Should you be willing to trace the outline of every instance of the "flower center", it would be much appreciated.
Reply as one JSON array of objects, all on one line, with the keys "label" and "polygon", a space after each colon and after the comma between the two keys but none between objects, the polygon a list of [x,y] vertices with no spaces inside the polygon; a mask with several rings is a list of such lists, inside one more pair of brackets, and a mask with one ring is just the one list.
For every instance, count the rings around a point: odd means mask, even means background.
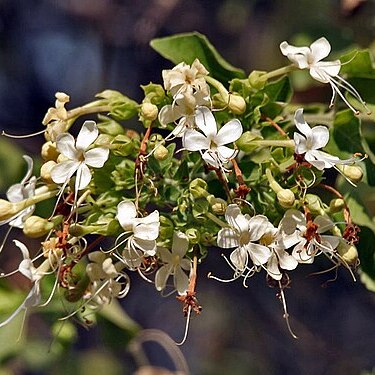
[{"label": "flower center", "polygon": [[250,242],[250,233],[248,232],[242,232],[239,239],[240,245],[244,245]]}]

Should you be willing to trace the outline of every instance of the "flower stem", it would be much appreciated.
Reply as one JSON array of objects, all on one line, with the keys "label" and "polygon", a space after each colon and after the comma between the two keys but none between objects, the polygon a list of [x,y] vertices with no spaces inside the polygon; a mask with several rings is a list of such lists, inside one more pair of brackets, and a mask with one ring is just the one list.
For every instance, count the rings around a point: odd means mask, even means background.
[{"label": "flower stem", "polygon": [[212,77],[208,76],[205,77],[205,78],[208,83],[212,86],[215,87],[223,99],[223,100],[226,104],[229,100],[229,93],[228,91],[223,84]]},{"label": "flower stem", "polygon": [[281,147],[294,148],[295,146],[294,140],[275,140],[262,139],[258,140],[252,140],[251,143],[253,143],[261,147]]},{"label": "flower stem", "polygon": [[261,76],[263,80],[264,79],[268,80],[271,78],[277,77],[280,76],[285,75],[293,71],[298,70],[298,66],[297,68],[296,66],[292,64],[272,71]]},{"label": "flower stem", "polygon": [[213,214],[209,212],[206,212],[206,216],[211,220],[217,224],[219,226],[223,228],[227,228],[228,226],[228,224],[224,222],[217,217]]}]

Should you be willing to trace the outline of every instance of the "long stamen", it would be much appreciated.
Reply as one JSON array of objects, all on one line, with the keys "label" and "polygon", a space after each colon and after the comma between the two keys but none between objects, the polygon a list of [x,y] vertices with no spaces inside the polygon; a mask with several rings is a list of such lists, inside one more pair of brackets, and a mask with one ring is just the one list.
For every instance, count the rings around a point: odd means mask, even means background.
[{"label": "long stamen", "polygon": [[6,137],[11,138],[20,139],[29,138],[42,134],[46,132],[46,129],[39,131],[38,132],[26,135],[16,135],[7,133],[4,131],[1,132],[1,135]]},{"label": "long stamen", "polygon": [[188,308],[187,318],[186,316],[186,322],[185,326],[184,335],[181,341],[176,343],[177,346],[180,346],[184,344],[188,336],[188,332],[190,324],[190,320],[192,308],[190,305]]},{"label": "long stamen", "polygon": [[294,339],[298,339],[298,337],[294,334],[290,325],[289,318],[289,314],[288,314],[286,301],[284,293],[283,288],[280,281],[279,280],[280,295],[280,299],[282,303],[284,312],[284,316],[283,316],[286,321],[287,326],[289,331],[291,335]]}]

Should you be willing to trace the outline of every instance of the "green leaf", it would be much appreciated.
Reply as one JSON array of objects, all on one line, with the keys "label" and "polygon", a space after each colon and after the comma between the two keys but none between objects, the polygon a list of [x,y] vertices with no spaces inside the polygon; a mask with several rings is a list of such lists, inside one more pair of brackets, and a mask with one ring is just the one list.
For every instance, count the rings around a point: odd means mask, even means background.
[{"label": "green leaf", "polygon": [[227,82],[234,78],[245,78],[244,72],[225,61],[205,36],[197,32],[186,33],[155,39],[150,42],[151,47],[161,55],[175,64],[182,62],[189,64],[192,64],[197,57],[210,73],[211,76],[222,82]]},{"label": "green leaf", "polygon": [[375,70],[374,65],[373,58],[369,50],[367,49],[365,50],[357,51],[353,51],[347,54],[340,57],[342,65],[340,72],[340,74],[346,74],[352,77],[375,78]]},{"label": "green leaf", "polygon": [[375,249],[374,245],[375,241],[375,235],[373,231],[366,227],[361,227],[360,240],[357,246],[361,266],[361,278],[364,282],[365,286],[369,287],[370,291],[375,284]]}]

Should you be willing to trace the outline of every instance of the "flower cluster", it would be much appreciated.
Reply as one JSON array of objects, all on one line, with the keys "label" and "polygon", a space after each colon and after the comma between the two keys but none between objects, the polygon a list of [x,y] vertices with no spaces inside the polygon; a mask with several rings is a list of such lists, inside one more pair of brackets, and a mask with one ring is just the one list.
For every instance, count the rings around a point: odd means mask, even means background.
[{"label": "flower cluster", "polygon": [[[355,225],[349,205],[336,186],[325,182],[326,172],[333,179],[337,170],[355,185],[363,176],[357,155],[334,154],[337,147],[330,128],[316,123],[313,111],[289,105],[290,95],[280,94],[291,88],[287,75],[295,69],[308,69],[312,77],[322,83],[328,83],[354,113],[358,112],[343,94],[343,89],[363,103],[358,92],[338,75],[342,64],[339,60],[328,62],[320,61],[330,53],[330,45],[324,37],[306,47],[294,47],[285,42],[280,45],[281,51],[294,64],[270,73],[251,73],[248,78],[233,77],[221,82],[216,73],[194,58],[191,65],[184,62],[162,73],[163,85],[151,84],[143,86],[144,98],[141,105],[116,91],[107,90],[97,95],[99,99],[78,108],[68,110],[69,95],[57,92],[55,108],[50,108],[44,119],[46,142],[43,146],[40,179],[34,176],[33,161],[29,156],[24,156],[28,169],[23,180],[7,189],[7,199],[0,199],[0,224],[20,229],[29,237],[41,238],[40,250],[32,258],[26,244],[13,240],[24,256],[16,270],[30,280],[32,287],[25,300],[0,326],[7,324],[20,312],[39,305],[45,294],[50,293],[44,305],[54,298],[64,298],[65,318],[76,315],[84,319],[86,311],[94,312],[127,295],[131,280],[138,276],[151,284],[165,296],[176,292],[185,313],[199,312],[197,275],[208,251],[220,247],[233,275],[230,279],[219,278],[213,269],[209,278],[221,281],[243,280],[245,287],[253,275],[264,271],[268,285],[279,288],[287,318],[284,290],[290,283],[289,273],[323,255],[331,262],[330,271],[343,266],[355,277],[358,255],[359,228]],[[47,217],[33,215],[36,205],[48,199],[54,207]],[[138,115],[146,130],[140,133],[127,127],[127,120]],[[97,121],[89,120],[80,124],[81,116],[99,114]],[[341,110],[338,103],[336,113],[356,119],[351,111]],[[53,290],[45,290],[44,278],[53,279]],[[12,253],[12,243],[4,240],[3,249]],[[318,114],[332,120],[332,112]],[[70,128],[78,130],[77,137],[70,133]],[[63,289],[65,293],[54,292]]]}]

